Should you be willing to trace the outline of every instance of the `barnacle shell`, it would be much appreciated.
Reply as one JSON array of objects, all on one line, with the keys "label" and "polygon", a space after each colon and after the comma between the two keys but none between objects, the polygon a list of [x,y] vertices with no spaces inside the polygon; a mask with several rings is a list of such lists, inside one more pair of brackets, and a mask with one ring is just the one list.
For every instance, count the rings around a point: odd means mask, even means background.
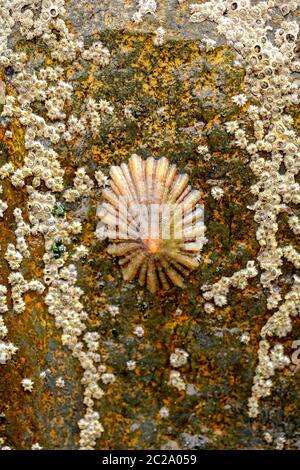
[{"label": "barnacle shell", "polygon": [[200,198],[200,191],[192,190],[188,183],[188,176],[184,174],[178,174],[176,165],[169,163],[168,159],[164,157],[158,160],[151,157],[144,160],[139,155],[132,155],[127,164],[123,163],[119,166],[112,166],[110,170],[110,188],[104,189],[102,193],[103,201],[97,210],[101,220],[102,228],[105,227],[105,234],[111,241],[107,249],[108,253],[121,258],[119,263],[122,267],[124,280],[131,280],[138,276],[139,285],[146,286],[153,294],[160,288],[169,289],[171,285],[182,286],[185,276],[199,265],[199,256],[197,256],[205,242],[203,216],[203,207],[199,204]]}]

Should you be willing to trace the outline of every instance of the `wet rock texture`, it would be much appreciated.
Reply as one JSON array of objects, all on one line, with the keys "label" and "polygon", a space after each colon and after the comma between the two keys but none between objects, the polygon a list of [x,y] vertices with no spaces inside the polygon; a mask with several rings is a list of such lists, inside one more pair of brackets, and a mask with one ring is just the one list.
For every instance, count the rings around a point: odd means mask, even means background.
[{"label": "wet rock texture", "polygon": [[[266,297],[256,278],[250,280],[248,287],[242,291],[232,289],[228,297],[228,305],[209,314],[204,311],[200,285],[218,281],[221,276],[230,276],[256,257],[255,223],[247,206],[253,201],[249,189],[254,177],[247,164],[249,157],[234,145],[231,137],[225,130],[225,122],[243,118],[243,109],[232,103],[232,96],[243,92],[243,68],[234,62],[234,54],[222,43],[209,53],[199,49],[199,40],[210,27],[187,23],[184,4],[175,9],[175,1],[164,1],[166,38],[162,46],[153,45],[154,18],[135,26],[130,20],[136,4],[130,1],[125,9],[122,1],[89,2],[83,0],[66,2],[70,29],[83,35],[88,45],[99,39],[110,50],[112,58],[108,67],[78,67],[70,78],[76,90],[70,108],[73,114],[80,111],[81,100],[88,95],[96,99],[107,99],[115,108],[113,116],[104,123],[98,136],[84,135],[67,146],[57,146],[66,174],[66,182],[70,183],[77,167],[85,165],[90,175],[99,166],[107,176],[110,165],[126,161],[133,152],[142,156],[167,157],[190,176],[191,185],[202,192],[208,241],[204,247],[201,266],[186,281],[186,285],[154,296],[143,290],[134,282],[123,282],[118,263],[106,254],[107,242],[95,239],[96,210],[101,194],[100,190],[94,190],[92,196],[66,205],[67,218],[80,217],[84,231],[72,241],[73,245],[86,244],[90,253],[78,263],[79,284],[84,291],[84,304],[89,314],[88,327],[101,334],[101,352],[108,370],[116,375],[116,382],[103,386],[106,392],[97,407],[105,430],[97,449],[266,449],[269,445],[263,439],[264,432],[269,431],[276,437],[285,434],[288,448],[295,448],[300,422],[299,376],[287,370],[277,375],[272,396],[262,402],[262,410],[258,419],[252,421],[247,414],[247,400],[250,394],[257,357],[259,334],[270,315],[266,308]],[[23,315],[6,314],[6,321],[11,339],[20,349],[10,364],[1,366],[1,407],[0,430],[11,447],[28,450],[35,441],[47,449],[72,449],[78,446],[78,421],[83,413],[81,377],[82,372],[77,362],[61,344],[61,333],[55,326],[40,295],[30,293],[25,295],[26,311]],[[0,244],[10,241],[14,207],[25,209],[26,193],[5,182],[3,187],[10,200],[0,235]],[[12,122],[13,139],[1,134],[1,165],[10,159],[17,165],[24,157],[22,127]],[[187,364],[179,368],[187,388],[181,392],[169,384],[171,352],[180,347],[189,353]],[[43,240],[31,239],[30,250],[36,255],[25,262],[22,271],[25,278],[42,277]],[[292,340],[300,338],[300,323],[283,343],[292,354]],[[33,379],[35,388],[31,394],[23,392],[20,383],[25,376]],[[210,195],[212,186],[221,186],[225,195],[218,202]],[[9,269],[5,260],[1,259],[0,283],[5,284]],[[200,155],[197,149],[198,145],[208,145],[209,156]],[[62,390],[54,385],[58,377],[64,377],[66,385]],[[141,338],[134,334],[135,326],[143,326],[145,333]],[[244,345],[239,338],[247,331],[250,336],[250,342]],[[168,408],[169,416],[164,418],[158,413],[163,406]],[[131,360],[136,362],[135,370],[128,370],[126,363]],[[113,317],[110,307],[119,307],[119,313]],[[40,372],[47,369],[46,379],[40,378]],[[283,282],[289,285],[289,275]]]}]

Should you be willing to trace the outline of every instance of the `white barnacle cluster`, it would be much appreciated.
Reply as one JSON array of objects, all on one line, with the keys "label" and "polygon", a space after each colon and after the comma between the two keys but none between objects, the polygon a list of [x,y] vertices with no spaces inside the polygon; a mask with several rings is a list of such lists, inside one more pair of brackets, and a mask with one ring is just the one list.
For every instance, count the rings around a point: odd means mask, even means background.
[{"label": "white barnacle cluster", "polygon": [[58,377],[55,382],[56,387],[60,388],[64,388],[65,386],[65,382],[63,378],[62,377]]},{"label": "white barnacle cluster", "polygon": [[116,378],[114,374],[112,373],[106,372],[101,375],[101,379],[104,384],[109,384],[115,382]]},{"label": "white barnacle cluster", "polygon": [[290,363],[289,358],[284,354],[284,350],[282,344],[276,344],[271,350],[269,342],[265,340],[261,340],[259,344],[259,350],[258,354],[259,358],[259,363],[257,367],[252,388],[252,394],[248,401],[249,413],[249,417],[256,417],[259,412],[259,398],[266,397],[271,394],[271,389],[273,384],[271,378],[274,376],[276,369],[282,369]]},{"label": "white barnacle cluster", "polygon": [[[217,282],[212,285],[203,285],[201,289],[204,291],[203,294],[204,299],[207,301],[204,305],[204,308],[207,313],[211,313],[215,311],[215,306],[221,307],[227,304],[227,296],[229,292],[230,288],[234,288],[243,289],[248,285],[248,279],[253,278],[259,274],[255,265],[255,261],[252,260],[247,262],[247,267],[236,272],[230,277],[223,277]],[[214,304],[212,302],[213,300]]]},{"label": "white barnacle cluster", "polygon": [[39,375],[39,377],[43,380],[44,380],[48,377],[46,376],[51,373],[50,369],[44,369],[46,370],[42,370]]},{"label": "white barnacle cluster", "polygon": [[4,256],[8,263],[11,270],[11,272],[7,278],[11,288],[11,296],[13,304],[13,311],[16,313],[24,313],[26,306],[22,296],[29,291],[35,291],[40,294],[42,294],[45,288],[43,283],[36,279],[25,280],[21,272],[19,271],[24,257],[29,257],[30,255],[25,237],[32,233],[29,225],[24,222],[21,209],[16,207],[13,212],[16,224],[15,234],[16,238],[16,245],[13,243],[8,243],[5,255]]},{"label": "white barnacle cluster", "polygon": [[85,49],[82,53],[82,57],[83,59],[92,61],[95,65],[102,66],[108,65],[110,61],[110,57],[111,57],[109,50],[102,44],[103,43],[99,41],[94,43],[93,44],[89,49]]},{"label": "white barnacle cluster", "polygon": [[16,236],[16,247],[23,257],[27,258],[31,255],[30,254],[27,243],[25,237],[26,236],[28,236],[31,232],[30,226],[24,221],[21,209],[19,208],[15,208],[13,212],[16,224],[15,234]]},{"label": "white barnacle cluster", "polygon": [[[4,214],[5,211],[7,210],[8,206],[6,202],[1,199],[0,200],[0,218],[2,218]],[[0,194],[2,194],[3,190],[1,185],[0,188]]]},{"label": "white barnacle cluster", "polygon": [[[45,103],[45,107],[47,111],[47,115],[51,121],[64,120],[66,117],[65,109],[65,104],[72,96],[73,88],[71,84],[63,80],[59,80],[57,83],[51,84],[47,88],[46,98]],[[58,123],[52,127],[48,125],[48,130],[49,138],[52,142],[59,141],[59,134],[64,133],[65,127],[62,123]]]},{"label": "white barnacle cluster", "polygon": [[[256,2],[249,0],[226,1],[212,0],[204,3],[191,5],[191,21],[198,22],[209,20],[216,23],[218,33],[224,35],[228,43],[237,53],[245,69],[245,95],[233,96],[233,101],[240,106],[246,105],[246,96],[255,100],[255,105],[250,104],[245,112],[252,126],[252,131],[243,129],[239,121],[226,122],[226,130],[234,135],[236,145],[246,150],[250,157],[250,166],[256,178],[250,190],[257,200],[249,209],[254,210],[254,218],[257,223],[256,237],[260,247],[257,258],[261,272],[260,283],[269,292],[267,302],[268,309],[276,308],[282,303],[261,331],[263,339],[258,352],[258,363],[251,397],[249,401],[249,415],[255,418],[259,412],[258,399],[269,394],[272,384],[271,378],[275,369],[284,367],[287,362],[283,357],[268,368],[265,364],[269,364],[272,350],[269,337],[283,337],[292,331],[292,316],[298,314],[295,302],[299,301],[296,290],[299,286],[298,276],[294,277],[294,285],[283,301],[276,284],[282,273],[283,257],[293,264],[295,269],[299,269],[299,256],[293,246],[280,246],[277,239],[278,225],[278,217],[283,212],[289,212],[288,224],[296,235],[300,233],[299,219],[293,208],[300,202],[300,184],[295,180],[300,168],[299,158],[300,140],[293,128],[293,118],[288,113],[288,106],[299,103],[299,82],[293,73],[300,71],[300,63],[296,53],[296,41],[300,27],[292,16],[299,4],[293,1],[284,3],[280,0],[271,0]],[[272,14],[279,11],[282,16],[277,19],[276,23],[272,22]],[[217,303],[224,303],[223,292]]]},{"label": "white barnacle cluster", "polygon": [[[87,316],[80,301],[83,291],[75,285],[77,280],[77,270],[74,264],[64,265],[69,256],[64,247],[69,245],[71,235],[80,233],[82,227],[80,222],[76,220],[68,221],[63,217],[56,217],[51,214],[56,202],[55,196],[50,193],[41,193],[32,187],[27,187],[28,195],[29,218],[34,233],[40,233],[44,236],[46,252],[43,258],[45,264],[44,271],[44,282],[50,286],[45,299],[50,314],[55,316],[56,326],[63,329],[62,341],[72,352],[73,356],[78,359],[84,371],[82,382],[85,388],[84,395],[84,403],[87,408],[85,418],[86,426],[79,425],[80,429],[80,448],[94,448],[96,438],[100,437],[99,431],[102,427],[99,422],[99,414],[97,423],[95,424],[95,414],[93,414],[93,400],[101,398],[103,392],[98,385],[101,372],[96,368],[101,357],[95,352],[98,348],[98,333],[86,333],[83,342],[78,339],[86,329],[85,321]],[[84,247],[76,251],[75,257],[82,255],[86,255],[87,251]],[[87,180],[81,178],[79,173],[78,186],[82,189]],[[58,386],[63,386],[59,382]]]},{"label": "white barnacle cluster", "polygon": [[24,313],[26,306],[25,302],[23,298],[23,294],[29,291],[35,291],[42,295],[45,288],[44,284],[34,278],[30,281],[25,280],[21,272],[16,271],[12,271],[8,277],[8,281],[11,287],[11,295],[13,303],[13,311],[16,313]]},{"label": "white barnacle cluster", "polygon": [[11,269],[15,270],[19,269],[21,264],[24,257],[29,258],[30,254],[25,238],[27,236],[31,233],[30,226],[24,222],[21,209],[16,207],[13,212],[16,224],[15,234],[16,238],[16,245],[12,243],[8,244],[6,252],[5,257]]},{"label": "white barnacle cluster", "polygon": [[92,180],[88,175],[85,168],[81,167],[76,170],[75,177],[73,182],[74,188],[77,192],[79,196],[89,196],[94,186],[94,182]]},{"label": "white barnacle cluster", "polygon": [[269,444],[271,444],[273,441],[273,437],[271,433],[269,432],[265,432],[263,436],[264,440]]},{"label": "white barnacle cluster", "polygon": [[0,287],[0,364],[4,364],[9,361],[18,349],[13,343],[5,341],[3,340],[7,337],[8,330],[4,322],[4,318],[2,314],[8,312],[7,299],[7,287],[1,284]]},{"label": "white barnacle cluster", "polygon": [[247,344],[249,343],[251,338],[250,339],[250,334],[246,331],[245,333],[244,331],[240,337],[240,342],[243,344]]},{"label": "white barnacle cluster", "polygon": [[6,294],[7,294],[7,289],[5,285],[0,284],[0,313],[6,313],[8,310]]},{"label": "white barnacle cluster", "polygon": [[217,42],[213,39],[206,36],[205,36],[201,39],[200,48],[204,48],[206,52],[208,52],[212,51],[216,48]]},{"label": "white barnacle cluster", "polygon": [[99,187],[100,188],[104,188],[108,185],[109,179],[99,168],[95,173],[94,175],[96,180]]},{"label": "white barnacle cluster", "polygon": [[4,445],[5,441],[5,439],[1,437],[0,438],[0,450],[13,450],[10,446],[6,445]]},{"label": "white barnacle cluster", "polygon": [[172,370],[170,371],[169,380],[169,385],[179,390],[180,391],[185,391],[186,389],[186,384],[180,372],[176,370]]},{"label": "white barnacle cluster", "polygon": [[135,327],[133,332],[137,337],[142,338],[144,336],[145,332],[143,327],[139,325]]},{"label": "white barnacle cluster", "polygon": [[156,11],[157,7],[157,4],[155,0],[138,0],[137,6],[138,10],[133,14],[132,20],[136,23],[140,23],[147,14],[151,14],[154,15]]},{"label": "white barnacle cluster", "polygon": [[[94,400],[100,398],[103,392],[98,385],[104,366],[99,365],[100,357],[96,351],[98,347],[97,333],[87,336],[85,321],[87,315],[80,300],[83,291],[76,286],[77,270],[74,264],[66,264],[69,257],[67,250],[72,236],[82,231],[80,220],[68,220],[65,215],[55,215],[55,207],[58,203],[56,195],[64,190],[64,171],[55,146],[72,140],[76,132],[84,135],[87,126],[95,133],[101,120],[112,113],[111,104],[104,100],[86,102],[82,121],[68,115],[67,108],[74,91],[64,64],[69,66],[76,60],[90,61],[97,66],[106,66],[110,59],[110,52],[100,41],[85,49],[83,40],[69,31],[64,18],[65,14],[65,0],[34,0],[27,2],[20,0],[2,0],[0,11],[0,67],[8,68],[11,72],[6,89],[1,91],[3,125],[7,137],[11,134],[10,123],[15,120],[24,130],[24,141],[25,153],[21,167],[15,168],[10,162],[0,166],[0,179],[8,178],[16,188],[25,188],[28,195],[28,217],[30,225],[24,222],[20,208],[14,209],[16,241],[8,244],[5,256],[11,270],[8,278],[14,311],[21,314],[26,308],[23,294],[30,289],[42,293],[45,288],[43,283],[36,279],[26,280],[20,271],[23,258],[30,256],[26,240],[27,236],[43,236],[45,245],[44,264],[44,283],[49,286],[46,297],[49,312],[54,315],[56,323],[62,330],[62,341],[78,359],[84,371],[83,375],[85,416],[79,423],[81,448],[93,448],[103,429],[99,421],[99,414],[93,410]],[[89,194],[94,184],[83,168],[76,172],[74,186],[61,195],[68,203]],[[17,350],[15,346],[2,340],[6,334],[6,327],[1,319],[0,364],[7,362]],[[10,38],[12,32],[27,42],[26,52],[19,52]],[[0,292],[0,306],[1,312],[6,310],[6,289],[3,285]],[[35,55],[32,62],[30,45],[35,51],[35,44],[39,44],[38,62]],[[74,261],[87,254],[84,246],[78,249]],[[22,384],[29,392],[33,385],[25,378]],[[7,208],[5,202],[1,201],[0,216]],[[53,62],[49,66],[49,56]],[[59,381],[57,385],[62,386],[63,382]],[[85,338],[80,337],[85,332]]]},{"label": "white barnacle cluster", "polygon": [[88,254],[89,251],[87,247],[83,245],[78,245],[80,246],[77,246],[73,255],[72,254],[72,258],[74,261],[78,261],[86,258]]},{"label": "white barnacle cluster", "polygon": [[285,258],[291,263],[298,269],[300,268],[300,254],[293,246],[289,245],[285,246],[282,248],[284,258]]},{"label": "white barnacle cluster", "polygon": [[197,150],[197,151],[202,157],[204,161],[208,161],[210,160],[212,156],[209,152],[208,146],[206,145],[198,145]]},{"label": "white barnacle cluster", "polygon": [[291,228],[294,233],[294,234],[299,235],[300,233],[300,220],[298,216],[296,215],[292,215],[294,216],[290,216],[288,220],[289,227]]},{"label": "white barnacle cluster", "polygon": [[31,450],[41,450],[44,448],[38,443],[34,443],[31,448]]},{"label": "white barnacle cluster", "polygon": [[73,187],[66,189],[63,194],[63,198],[64,198],[66,202],[73,202],[77,201],[80,197],[80,195],[78,191]]},{"label": "white barnacle cluster", "polygon": [[102,434],[104,430],[99,420],[99,413],[95,411],[88,407],[86,414],[85,412],[84,418],[80,419],[78,425],[80,429],[80,433],[81,437],[80,441],[82,449],[87,450],[91,450],[95,447],[96,443],[96,439],[98,439]]},{"label": "white barnacle cluster", "polygon": [[239,94],[232,97],[232,100],[237,106],[242,107],[246,104],[247,100],[247,97],[243,94]]},{"label": "white barnacle cluster", "polygon": [[239,129],[239,123],[236,121],[228,121],[225,123],[225,127],[228,133],[233,134]]},{"label": "white barnacle cluster", "polygon": [[213,198],[218,201],[219,200],[224,196],[224,191],[221,187],[217,186],[213,186],[215,187],[212,187],[211,192]]},{"label": "white barnacle cluster", "polygon": [[271,444],[274,442],[276,451],[277,450],[283,450],[285,446],[286,442],[286,438],[284,434],[279,435],[274,441],[274,438],[271,433],[267,431],[267,432],[264,433],[263,437],[267,444]]},{"label": "white barnacle cluster", "polygon": [[163,45],[165,40],[166,30],[162,27],[161,26],[156,29],[155,34],[153,40],[154,45],[159,46]]},{"label": "white barnacle cluster", "polygon": [[[42,38],[51,51],[51,56],[55,59],[61,62],[65,61],[67,56],[72,61],[76,56],[76,52],[83,47],[82,41],[78,41],[72,33],[70,33],[63,19],[65,12],[65,0],[34,0],[30,2],[29,8],[24,9],[24,2],[19,0],[14,0],[7,3],[14,7],[13,15],[9,15],[13,26],[16,22],[20,22],[20,32],[23,37],[29,41],[35,38]],[[54,29],[58,34],[53,34]]]},{"label": "white barnacle cluster", "polygon": [[[94,411],[94,401],[100,399],[104,393],[98,384],[103,369],[100,364],[101,358],[97,351],[99,348],[99,334],[96,332],[86,332],[81,340],[81,337],[87,328],[85,322],[87,314],[80,299],[83,293],[81,289],[75,285],[77,280],[77,271],[74,265],[68,265],[59,270],[52,283],[46,296],[45,301],[48,306],[49,313],[55,316],[56,326],[62,329],[62,343],[68,347],[72,352],[73,356],[78,359],[84,371],[81,382],[84,387],[84,404],[86,407],[84,418],[79,421],[80,435],[80,449],[90,449],[94,448],[97,439],[101,436],[103,429],[99,421],[99,414]],[[71,304],[69,300],[70,296],[73,300]]]},{"label": "white barnacle cluster", "polygon": [[126,362],[127,369],[130,371],[131,371],[135,370],[136,366],[136,361],[132,360],[130,360]]},{"label": "white barnacle cluster", "polygon": [[13,449],[9,446],[4,445],[5,441],[5,438],[4,437],[0,437],[0,450],[11,450]]},{"label": "white barnacle cluster", "polygon": [[78,134],[82,136],[86,135],[87,131],[90,131],[93,136],[96,136],[99,132],[103,123],[107,121],[113,114],[114,108],[107,100],[101,99],[98,101],[91,97],[88,97],[84,102],[82,111],[80,117],[76,117],[72,113],[68,119],[66,131],[64,134],[64,138],[68,141],[72,140],[75,135]]},{"label": "white barnacle cluster", "polygon": [[269,318],[267,322],[264,326],[261,331],[261,336],[265,338],[269,336],[283,337],[290,333],[292,329],[292,317],[299,315],[300,311],[300,307],[299,303],[300,297],[300,277],[294,274],[294,282],[291,289],[286,294],[283,301],[273,315]]},{"label": "white barnacle cluster", "polygon": [[21,384],[25,392],[26,391],[27,391],[31,393],[33,390],[34,383],[31,379],[27,378],[23,378],[25,379],[22,379]]},{"label": "white barnacle cluster", "polygon": [[[44,182],[47,187],[54,191],[61,191],[63,187],[63,173],[58,158],[58,154],[50,147],[42,143],[42,139],[47,139],[53,143],[57,143],[60,138],[58,125],[48,125],[43,117],[39,116],[32,112],[31,105],[37,101],[44,101],[48,111],[53,113],[53,120],[62,112],[59,107],[50,107],[51,101],[47,100],[47,96],[37,98],[36,93],[38,88],[36,82],[40,81],[47,84],[47,81],[35,80],[33,75],[26,72],[20,72],[13,81],[17,97],[14,101],[14,106],[12,112],[4,106],[2,116],[17,117],[22,125],[26,125],[25,138],[25,146],[28,152],[24,159],[23,167],[16,169],[11,177],[12,184],[17,187],[24,187],[26,177],[33,177],[32,185],[37,188]],[[36,92],[31,92],[32,88]]]},{"label": "white barnacle cluster", "polygon": [[81,121],[86,131],[89,127],[93,135],[97,135],[100,130],[102,124],[105,119],[113,114],[114,108],[107,100],[101,99],[97,102],[94,98],[89,98],[86,102],[85,107],[85,111],[82,116]]},{"label": "white barnacle cluster", "polygon": [[83,135],[85,134],[85,121],[81,118],[71,114],[68,119],[67,123],[67,127],[65,133],[64,132],[64,137],[66,141],[71,141],[76,134]]},{"label": "white barnacle cluster", "polygon": [[107,308],[108,311],[112,317],[116,317],[120,313],[119,311],[119,307],[116,305],[109,305]]},{"label": "white barnacle cluster", "polygon": [[170,363],[174,368],[178,368],[185,365],[187,363],[189,355],[185,350],[178,348],[176,348],[174,352],[171,354],[170,359]]},{"label": "white barnacle cluster", "polygon": [[169,417],[169,413],[170,413],[168,408],[164,406],[159,410],[159,414],[161,418],[166,419]]},{"label": "white barnacle cluster", "polygon": [[278,436],[275,442],[275,449],[278,450],[283,450],[285,446],[286,442],[286,438],[283,434],[282,436]]},{"label": "white barnacle cluster", "polygon": [[173,370],[170,371],[169,379],[169,383],[172,387],[176,388],[180,391],[186,390],[186,384],[184,379],[181,374],[178,370],[174,370],[186,365],[188,361],[189,353],[184,350],[180,348],[175,348],[174,352],[170,356],[170,365],[174,368]]},{"label": "white barnacle cluster", "polygon": [[9,245],[8,243],[6,254],[5,253],[5,258],[9,264],[9,265],[12,270],[16,270],[19,268],[22,261],[23,257],[19,251],[16,248],[14,244],[10,243]]},{"label": "white barnacle cluster", "polygon": [[205,155],[209,153],[209,150],[207,145],[199,145],[197,148],[197,152],[201,155]]},{"label": "white barnacle cluster", "polygon": [[[6,178],[10,176],[14,171],[14,167],[11,162],[7,163],[6,163],[0,167],[0,179],[4,180]],[[2,191],[1,192],[2,194]]]}]

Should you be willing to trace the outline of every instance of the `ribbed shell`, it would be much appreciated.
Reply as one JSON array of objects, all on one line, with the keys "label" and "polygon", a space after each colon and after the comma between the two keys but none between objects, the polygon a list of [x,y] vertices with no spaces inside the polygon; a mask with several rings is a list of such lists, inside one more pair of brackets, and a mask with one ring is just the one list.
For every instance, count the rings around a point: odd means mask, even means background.
[{"label": "ribbed shell", "polygon": [[[103,191],[102,196],[104,200],[100,207],[101,221],[105,224],[107,229],[106,234],[112,243],[106,248],[109,254],[121,258],[119,263],[122,267],[123,276],[125,280],[132,280],[137,276],[140,286],[146,286],[153,294],[160,288],[167,290],[173,285],[182,286],[186,275],[192,270],[198,267],[200,261],[195,257],[201,250],[205,239],[202,208],[198,203],[200,199],[200,191],[192,190],[188,183],[188,175],[177,173],[176,165],[172,164],[164,157],[158,160],[151,157],[144,160],[137,155],[132,155],[127,164],[123,163],[119,166],[112,166],[110,172],[110,188]],[[181,216],[183,208],[185,208],[185,223],[180,238]],[[154,207],[159,207],[157,219],[150,218]],[[110,229],[117,219],[118,236]],[[144,221],[152,220],[152,231],[149,238],[148,224]],[[143,206],[143,218],[135,208]],[[160,207],[173,207],[169,214]]]}]

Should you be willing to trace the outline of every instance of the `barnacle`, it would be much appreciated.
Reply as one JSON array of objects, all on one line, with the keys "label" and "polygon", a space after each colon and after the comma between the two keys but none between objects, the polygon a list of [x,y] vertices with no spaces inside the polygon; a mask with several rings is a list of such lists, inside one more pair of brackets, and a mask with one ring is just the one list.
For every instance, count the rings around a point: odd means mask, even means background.
[{"label": "barnacle", "polygon": [[176,165],[169,163],[168,159],[164,157],[158,160],[150,157],[145,160],[135,154],[129,160],[128,165],[124,163],[119,166],[113,166],[110,171],[110,187],[102,192],[103,201],[99,209],[99,214],[107,236],[111,242],[108,247],[108,253],[121,258],[119,262],[122,267],[124,280],[131,280],[138,276],[139,284],[148,288],[153,293],[157,291],[160,286],[164,289],[170,289],[171,285],[182,286],[185,276],[199,265],[199,253],[205,241],[204,235],[203,208],[199,203],[201,196],[200,191],[191,189],[188,183],[188,174],[178,174]]}]

